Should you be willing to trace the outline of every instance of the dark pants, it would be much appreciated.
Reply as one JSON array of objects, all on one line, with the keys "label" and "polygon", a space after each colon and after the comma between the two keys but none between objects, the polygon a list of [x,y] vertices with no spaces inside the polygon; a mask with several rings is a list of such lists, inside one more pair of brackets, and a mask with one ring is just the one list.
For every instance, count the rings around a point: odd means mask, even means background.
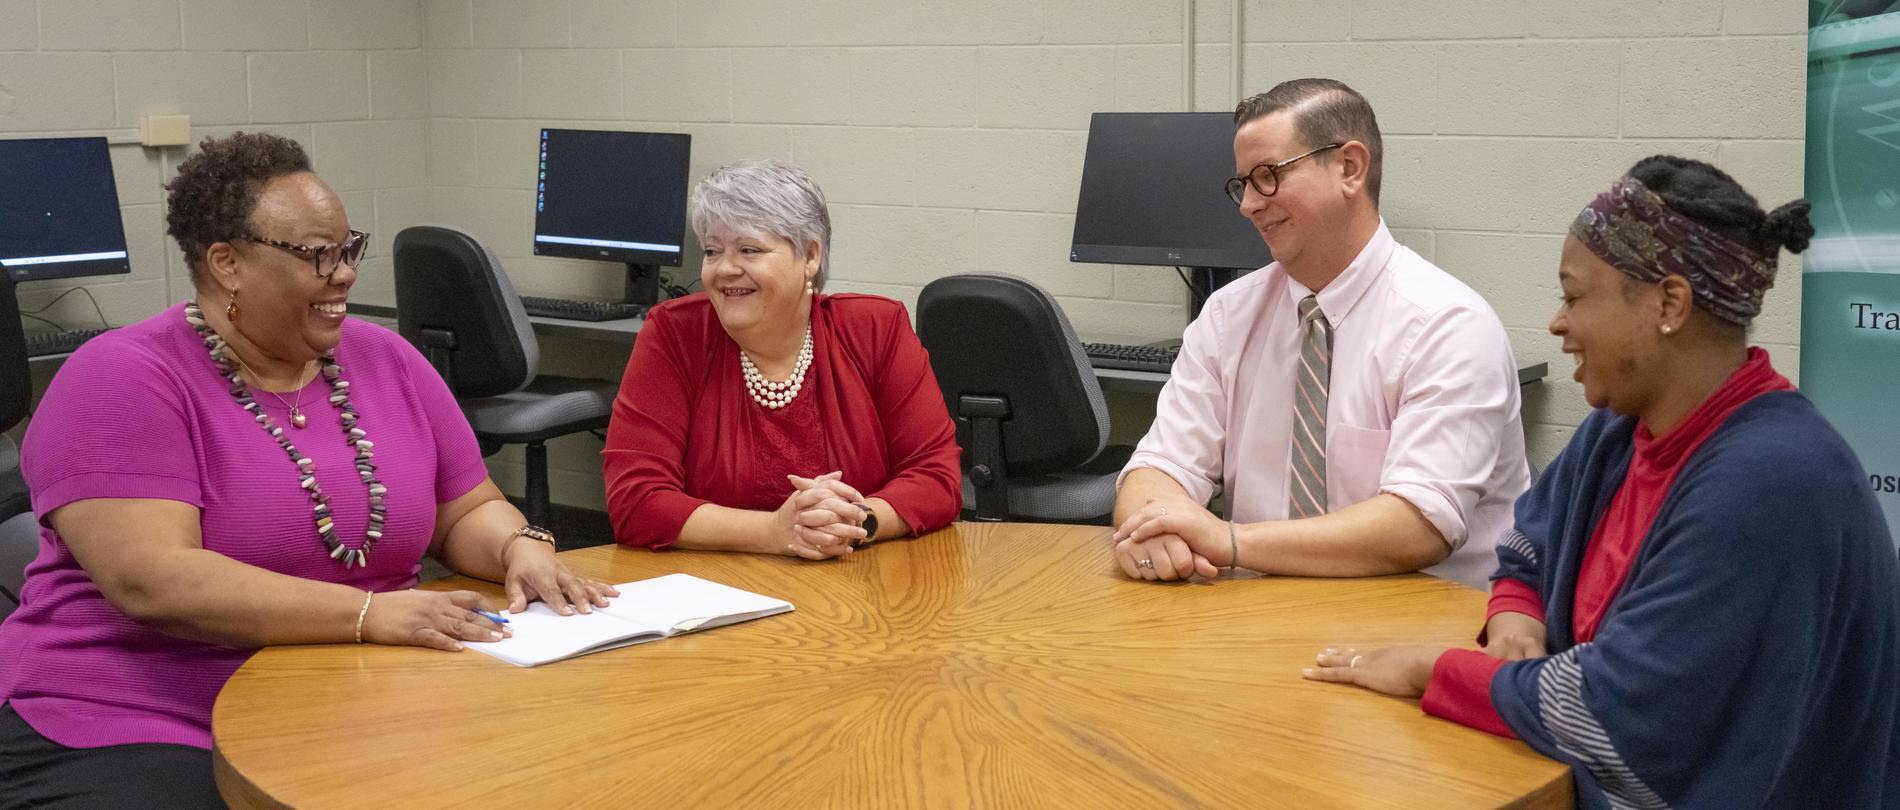
[{"label": "dark pants", "polygon": [[189,746],[169,744],[134,744],[78,749],[64,747],[42,736],[17,714],[10,705],[0,704],[0,810],[23,808],[225,808],[214,784],[210,752]]}]

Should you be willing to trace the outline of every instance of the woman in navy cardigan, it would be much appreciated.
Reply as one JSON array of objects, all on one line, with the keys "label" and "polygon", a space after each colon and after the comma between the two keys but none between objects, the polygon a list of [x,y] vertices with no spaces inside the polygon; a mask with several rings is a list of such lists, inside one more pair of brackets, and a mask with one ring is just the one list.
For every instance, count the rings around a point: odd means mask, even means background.
[{"label": "woman in navy cardigan", "polygon": [[1306,676],[1422,699],[1424,711],[1525,743],[1573,767],[1580,806],[1658,807],[1900,806],[1900,572],[1884,518],[1854,453],[1815,408],[1747,342],[1745,330],[1773,279],[1779,249],[1801,252],[1814,232],[1802,200],[1765,214],[1734,180],[1706,163],[1656,156],[1643,161],[1581,212],[1564,244],[1559,276],[1563,298],[1550,328],[1573,358],[1593,412],[1516,508],[1515,530],[1502,541],[1481,651],[1418,647],[1324,650]]}]

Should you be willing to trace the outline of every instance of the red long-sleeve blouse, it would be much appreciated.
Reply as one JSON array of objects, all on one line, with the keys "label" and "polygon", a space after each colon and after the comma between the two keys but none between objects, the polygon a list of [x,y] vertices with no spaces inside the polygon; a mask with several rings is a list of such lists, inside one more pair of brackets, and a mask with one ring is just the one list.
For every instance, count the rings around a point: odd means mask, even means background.
[{"label": "red long-sleeve blouse", "polygon": [[750,510],[776,510],[793,490],[785,475],[814,476],[842,469],[843,480],[867,496],[884,499],[914,532],[930,531],[955,520],[961,508],[959,446],[937,381],[902,303],[883,297],[853,294],[814,295],[811,314],[813,357],[799,395],[782,410],[767,409],[750,398],[742,376],[739,347],[724,330],[709,299],[697,294],[662,303],[648,312],[617,395],[603,455],[608,511],[618,543],[658,550],[672,546],[688,517],[703,503]]}]

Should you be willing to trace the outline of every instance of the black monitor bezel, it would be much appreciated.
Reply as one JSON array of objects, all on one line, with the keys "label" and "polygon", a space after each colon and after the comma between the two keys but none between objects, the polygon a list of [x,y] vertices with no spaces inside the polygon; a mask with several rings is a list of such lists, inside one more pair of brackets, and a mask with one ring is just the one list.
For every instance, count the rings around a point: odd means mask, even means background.
[{"label": "black monitor bezel", "polygon": [[126,256],[118,258],[17,266],[0,266],[16,284],[21,283],[98,276],[131,274],[130,255],[125,232],[122,204],[117,189],[117,178],[112,166],[108,139],[102,136],[79,137],[9,138],[0,138],[0,148],[5,148],[4,144],[29,142],[84,141],[97,143],[97,156],[103,160],[106,180],[111,189],[112,203],[110,208],[113,219],[117,222],[118,249],[126,252]]},{"label": "black monitor bezel", "polygon": [[[1208,268],[1242,271],[1251,271],[1272,263],[1270,252],[1264,242],[1259,243],[1258,253],[1242,254],[1229,249],[1086,243],[1075,241],[1085,228],[1083,219],[1095,198],[1089,193],[1091,164],[1089,157],[1096,152],[1085,145],[1083,170],[1077,187],[1076,222],[1071,235],[1070,261],[1076,263],[1097,263],[1131,265]],[[1103,131],[1100,126],[1104,119],[1111,117],[1207,116],[1220,118],[1231,123],[1231,114],[1215,112],[1096,112],[1091,115],[1089,137],[1092,142]],[[1208,178],[1208,194],[1220,194],[1220,183],[1226,177]],[[1095,172],[1104,171],[1098,165]]]},{"label": "black monitor bezel", "polygon": [[[678,252],[656,251],[586,245],[574,245],[539,241],[543,212],[537,208],[530,238],[532,255],[539,256],[613,262],[631,265],[684,266],[687,245],[685,218],[681,218],[681,226],[677,241],[682,247]],[[683,209],[685,205],[690,177],[691,147],[691,134],[683,133],[580,129],[557,127],[540,127],[536,143],[538,148],[543,133],[576,132],[668,137],[681,139],[686,159],[681,162],[678,175],[679,198]]]}]

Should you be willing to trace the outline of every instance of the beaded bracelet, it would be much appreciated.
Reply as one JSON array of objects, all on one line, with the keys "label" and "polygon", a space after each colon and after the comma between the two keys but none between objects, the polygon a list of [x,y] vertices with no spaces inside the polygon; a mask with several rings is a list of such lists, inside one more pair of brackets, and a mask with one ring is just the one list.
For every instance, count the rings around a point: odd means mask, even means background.
[{"label": "beaded bracelet", "polygon": [[1238,559],[1236,530],[1234,522],[1230,519],[1229,524],[1230,550],[1230,563],[1228,572],[1230,577],[1236,575]]},{"label": "beaded bracelet", "polygon": [[366,596],[355,623],[355,642],[359,644],[363,642],[362,635],[362,630],[364,621],[374,592],[365,590]]}]

